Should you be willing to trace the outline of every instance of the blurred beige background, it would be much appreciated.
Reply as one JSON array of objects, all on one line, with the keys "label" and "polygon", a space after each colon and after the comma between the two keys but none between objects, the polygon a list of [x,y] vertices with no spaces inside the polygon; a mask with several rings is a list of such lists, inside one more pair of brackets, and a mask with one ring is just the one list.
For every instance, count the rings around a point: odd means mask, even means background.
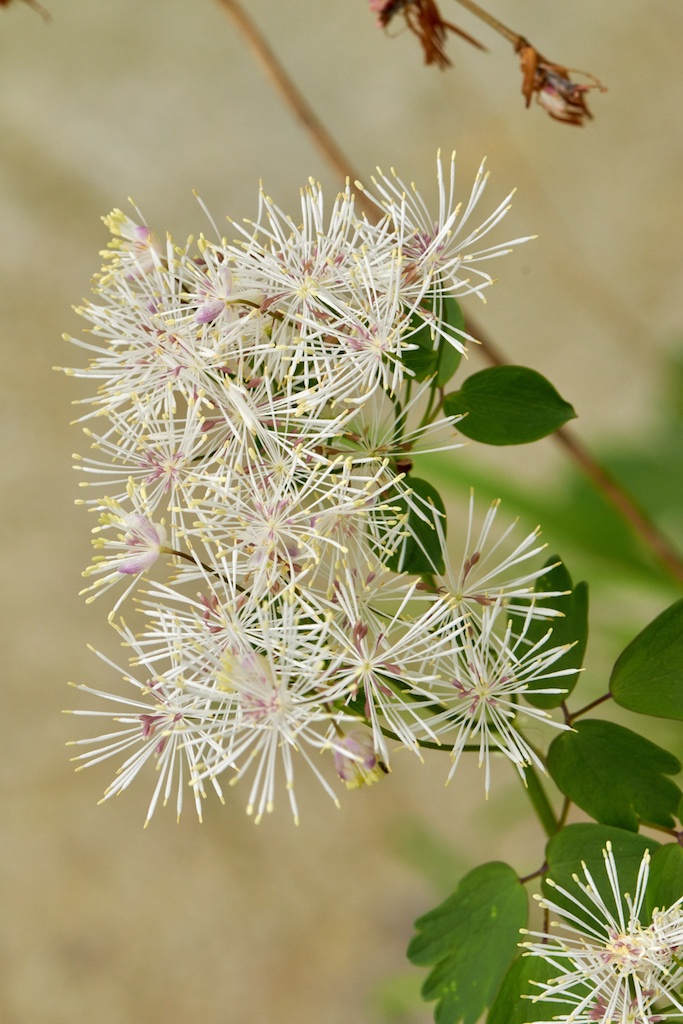
[{"label": "blurred beige background", "polygon": [[[302,826],[293,828],[284,805],[257,829],[243,816],[244,791],[230,791],[226,808],[210,804],[201,828],[190,814],[177,826],[170,808],[141,830],[150,790],[144,780],[118,800],[96,807],[112,766],[74,776],[64,744],[82,724],[59,713],[75,701],[67,679],[107,687],[116,681],[84,644],[116,653],[102,606],[85,607],[77,594],[89,555],[89,521],[71,505],[78,492],[69,456],[84,443],[68,422],[77,388],[50,369],[79,359],[59,338],[80,328],[70,306],[83,298],[107,237],[99,217],[132,196],[154,229],[181,237],[206,227],[191,190],[198,191],[217,218],[253,214],[259,177],[282,206],[292,208],[308,174],[335,190],[334,178],[266,83],[225,15],[211,0],[43,0],[53,16],[49,24],[20,1],[0,10],[0,250],[3,566],[0,860],[0,1020],[5,1024],[155,1024],[276,1022],[280,1024],[417,1024],[431,1019],[429,1011],[401,1011],[401,993],[423,980],[402,961],[414,918],[443,894],[410,865],[407,834],[416,822],[433,831],[442,882],[482,859],[510,858],[521,873],[537,867],[540,834],[522,820],[519,787],[503,769],[488,805],[478,799],[483,780],[467,767],[444,789],[445,765],[437,758],[421,767],[404,756],[386,782],[346,798],[340,812],[302,775]],[[483,55],[454,40],[448,45],[455,67],[447,73],[422,67],[416,41],[405,32],[381,33],[363,0],[255,0],[248,6],[363,176],[391,164],[433,197],[435,149],[458,149],[463,192],[483,155],[489,157],[491,202],[518,185],[514,208],[502,231],[507,237],[536,232],[541,237],[496,266],[500,281],[477,316],[513,360],[544,371],[579,412],[577,431],[589,444],[637,441],[655,418],[663,383],[662,359],[681,332],[683,130],[683,7],[663,1],[491,2],[491,11],[531,38],[550,59],[594,71],[610,89],[589,99],[596,120],[581,130],[553,123],[539,108],[524,111],[510,47],[447,0],[443,12],[486,41],[492,53]],[[504,475],[520,471],[534,488],[560,473],[562,458],[548,441],[529,449],[480,453]],[[437,845],[453,850],[451,867]]]}]

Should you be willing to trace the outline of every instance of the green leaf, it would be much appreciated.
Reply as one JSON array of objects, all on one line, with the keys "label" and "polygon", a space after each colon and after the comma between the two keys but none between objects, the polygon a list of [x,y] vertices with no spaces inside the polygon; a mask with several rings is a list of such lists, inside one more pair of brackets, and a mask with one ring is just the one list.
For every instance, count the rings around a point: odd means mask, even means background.
[{"label": "green leaf", "polygon": [[[548,866],[548,874],[543,882],[543,890],[546,897],[559,906],[567,908],[572,913],[589,921],[588,914],[582,915],[577,906],[547,883],[548,878],[581,899],[581,894],[572,876],[576,875],[585,882],[582,863],[588,868],[605,903],[613,914],[617,911],[605,869],[603,851],[609,840],[617,864],[621,893],[634,894],[638,872],[644,853],[648,850],[652,853],[661,846],[656,840],[628,831],[601,824],[581,823],[567,826],[551,838],[546,848],[546,859]],[[583,897],[582,902],[587,902],[587,898]]]},{"label": "green leaf", "polygon": [[616,702],[621,706],[635,712],[665,718],[683,720],[683,598],[659,615],[626,647],[615,663],[610,680],[610,690]]},{"label": "green leaf", "polygon": [[662,845],[652,856],[649,878],[646,893],[646,906],[650,917],[654,909],[665,909],[671,906],[683,897],[683,848],[676,843]]},{"label": "green leaf", "polygon": [[455,891],[446,901],[416,922],[418,933],[409,944],[408,957],[415,965],[435,965],[422,989],[425,1000],[438,1000],[435,1012],[436,1024],[475,1024],[492,1001],[511,960],[515,956],[519,939],[519,929],[525,926],[527,918],[527,899],[525,891],[513,869],[503,862],[492,862],[476,868],[463,878]]},{"label": "green leaf", "polygon": [[466,379],[461,389],[445,397],[444,410],[447,415],[468,414],[458,425],[458,430],[471,439],[493,445],[508,445],[529,443],[549,435],[576,415],[573,407],[562,398],[551,384],[540,374],[526,367],[506,365],[482,370]]},{"label": "green leaf", "polygon": [[576,722],[575,731],[562,733],[552,743],[548,752],[547,766],[551,776],[562,793],[599,822],[636,832],[641,821],[670,828],[675,824],[675,817],[682,791],[668,776],[678,774],[682,765],[672,754],[636,733],[612,722],[590,719]]},{"label": "green leaf", "polygon": [[[575,673],[557,678],[552,684],[566,691],[559,694],[534,694],[534,688],[543,688],[550,683],[546,680],[531,681],[524,698],[534,707],[546,709],[557,707],[570,695],[576,684],[585,653],[588,634],[588,583],[581,582],[575,586],[567,569],[558,556],[548,559],[546,572],[536,580],[534,588],[536,593],[549,592],[565,592],[556,597],[541,599],[536,603],[541,607],[553,608],[562,615],[549,620],[535,619],[529,623],[526,635],[531,643],[537,643],[552,627],[552,634],[548,643],[549,648],[566,644],[574,645],[554,664],[553,669],[576,668]],[[519,623],[522,617],[514,616]]]},{"label": "green leaf", "polygon": [[545,1000],[536,1004],[528,997],[538,994],[539,990],[534,982],[547,982],[559,974],[559,970],[540,956],[521,956],[513,961],[504,979],[488,1015],[486,1024],[532,1024],[536,1021],[542,1021],[566,1015],[566,1005]]},{"label": "green leaf", "polygon": [[[408,481],[409,485],[408,495],[401,491],[396,499],[392,498],[391,505],[399,510],[399,514],[408,516],[406,527],[408,535],[396,551],[386,562],[387,567],[394,572],[404,571],[417,575],[432,573],[442,574],[445,570],[444,555],[442,548],[442,539],[446,533],[445,505],[437,490],[427,481],[411,476]],[[434,522],[438,520],[439,525],[438,530]]]},{"label": "green leaf", "polygon": [[[414,333],[409,336],[407,342],[418,347],[404,351],[402,358],[403,365],[408,369],[413,371],[415,379],[420,382],[434,375],[437,387],[444,387],[456,371],[462,358],[462,353],[444,337],[438,337],[430,323],[417,313],[413,313],[410,319],[410,324]],[[436,296],[436,302],[427,296],[422,303],[426,310],[430,311],[434,310],[441,323],[453,329],[453,334],[457,336],[464,328],[464,318],[456,299],[449,295]]]}]

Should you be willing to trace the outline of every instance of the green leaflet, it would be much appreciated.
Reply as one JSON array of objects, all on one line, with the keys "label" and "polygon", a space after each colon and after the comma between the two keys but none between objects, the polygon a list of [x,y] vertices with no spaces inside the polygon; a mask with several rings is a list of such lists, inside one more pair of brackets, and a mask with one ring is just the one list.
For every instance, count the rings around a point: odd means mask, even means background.
[{"label": "green leaflet", "polygon": [[[399,514],[408,514],[406,528],[408,535],[396,551],[386,562],[387,568],[396,572],[405,571],[415,575],[435,573],[442,574],[445,570],[444,555],[440,538],[446,534],[445,505],[436,488],[425,480],[410,476],[408,481],[410,493],[407,497],[400,493],[391,503],[399,510]],[[441,526],[438,530],[434,524],[437,518]]]},{"label": "green leaflet", "polygon": [[[558,596],[538,601],[539,606],[551,608],[563,613],[560,617],[547,620],[535,619],[529,624],[526,635],[531,642],[538,642],[552,627],[552,634],[548,643],[549,648],[569,644],[574,645],[553,665],[554,669],[576,668],[576,673],[559,677],[553,683],[566,691],[560,694],[533,694],[534,682],[530,683],[525,699],[534,707],[547,709],[559,706],[571,693],[577,683],[586,648],[588,633],[588,584],[582,581],[575,586],[566,567],[556,555],[547,561],[547,571],[535,581],[535,592],[569,591]],[[539,689],[547,685],[547,681],[541,680],[535,684]]]},{"label": "green leaflet", "polygon": [[666,609],[646,627],[624,650],[615,663],[610,680],[610,690],[616,702],[627,709],[643,714],[672,719],[683,720],[683,598]]},{"label": "green leaflet", "polygon": [[573,732],[560,734],[549,747],[547,766],[551,776],[561,791],[597,821],[635,832],[642,822],[673,828],[682,790],[667,776],[678,774],[682,765],[672,754],[629,729],[607,721],[589,719],[576,722]]},{"label": "green leaflet", "polygon": [[511,965],[504,979],[486,1020],[486,1024],[531,1024],[535,1021],[552,1019],[554,1015],[566,1014],[566,1005],[545,1000],[541,1003],[535,1003],[529,998],[540,991],[532,982],[547,982],[559,972],[543,958],[536,956],[518,956]]},{"label": "green leaflet", "polygon": [[683,848],[677,843],[669,843],[658,848],[652,857],[650,872],[646,894],[646,909],[651,916],[653,909],[664,909],[671,906],[683,897]]},{"label": "green leaflet", "polygon": [[444,401],[444,410],[447,415],[468,414],[458,425],[458,430],[470,439],[493,445],[512,445],[533,442],[550,434],[576,415],[573,408],[542,375],[526,367],[506,365],[482,370],[466,379],[459,391],[449,394]]},{"label": "green leaflet", "polygon": [[439,1024],[475,1024],[494,998],[503,977],[517,950],[520,928],[525,926],[527,918],[527,896],[514,870],[503,862],[492,862],[476,868],[463,878],[453,894],[440,905],[416,922],[417,933],[408,947],[408,957],[415,965],[434,966],[423,987],[423,995],[426,1001],[436,1000],[435,1021]]}]

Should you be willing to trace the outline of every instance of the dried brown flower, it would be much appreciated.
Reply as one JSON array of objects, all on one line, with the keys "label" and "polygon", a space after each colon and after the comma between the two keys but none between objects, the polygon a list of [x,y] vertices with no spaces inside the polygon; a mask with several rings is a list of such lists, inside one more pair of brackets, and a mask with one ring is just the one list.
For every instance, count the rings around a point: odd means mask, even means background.
[{"label": "dried brown flower", "polygon": [[437,6],[435,0],[370,0],[370,9],[377,12],[378,25],[385,28],[397,14],[403,14],[408,28],[418,37],[422,46],[426,64],[436,64],[443,69],[452,63],[445,52],[445,45],[448,31],[453,32],[481,50],[487,49],[473,37],[453,24],[443,19]]},{"label": "dried brown flower", "polygon": [[[559,65],[548,61],[525,39],[521,36],[515,48],[520,58],[520,64],[523,76],[522,91],[528,108],[532,95],[536,94],[537,102],[555,119],[567,124],[582,125],[585,119],[592,119],[592,115],[587,107],[585,94],[592,89],[607,90],[595,76]],[[571,81],[570,74],[580,74],[590,80],[586,85]]]}]

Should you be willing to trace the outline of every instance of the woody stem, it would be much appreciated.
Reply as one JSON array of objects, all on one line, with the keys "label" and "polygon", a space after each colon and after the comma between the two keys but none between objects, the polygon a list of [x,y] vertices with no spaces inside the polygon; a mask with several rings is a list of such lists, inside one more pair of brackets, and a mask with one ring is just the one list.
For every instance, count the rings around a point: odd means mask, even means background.
[{"label": "woody stem", "polygon": [[[323,156],[334,170],[344,180],[354,181],[359,177],[347,157],[291,79],[258,27],[237,0],[218,0],[229,15],[249,45],[266,74],[287,105],[301,123]],[[377,209],[361,193],[356,200],[370,218],[376,219]]]}]

